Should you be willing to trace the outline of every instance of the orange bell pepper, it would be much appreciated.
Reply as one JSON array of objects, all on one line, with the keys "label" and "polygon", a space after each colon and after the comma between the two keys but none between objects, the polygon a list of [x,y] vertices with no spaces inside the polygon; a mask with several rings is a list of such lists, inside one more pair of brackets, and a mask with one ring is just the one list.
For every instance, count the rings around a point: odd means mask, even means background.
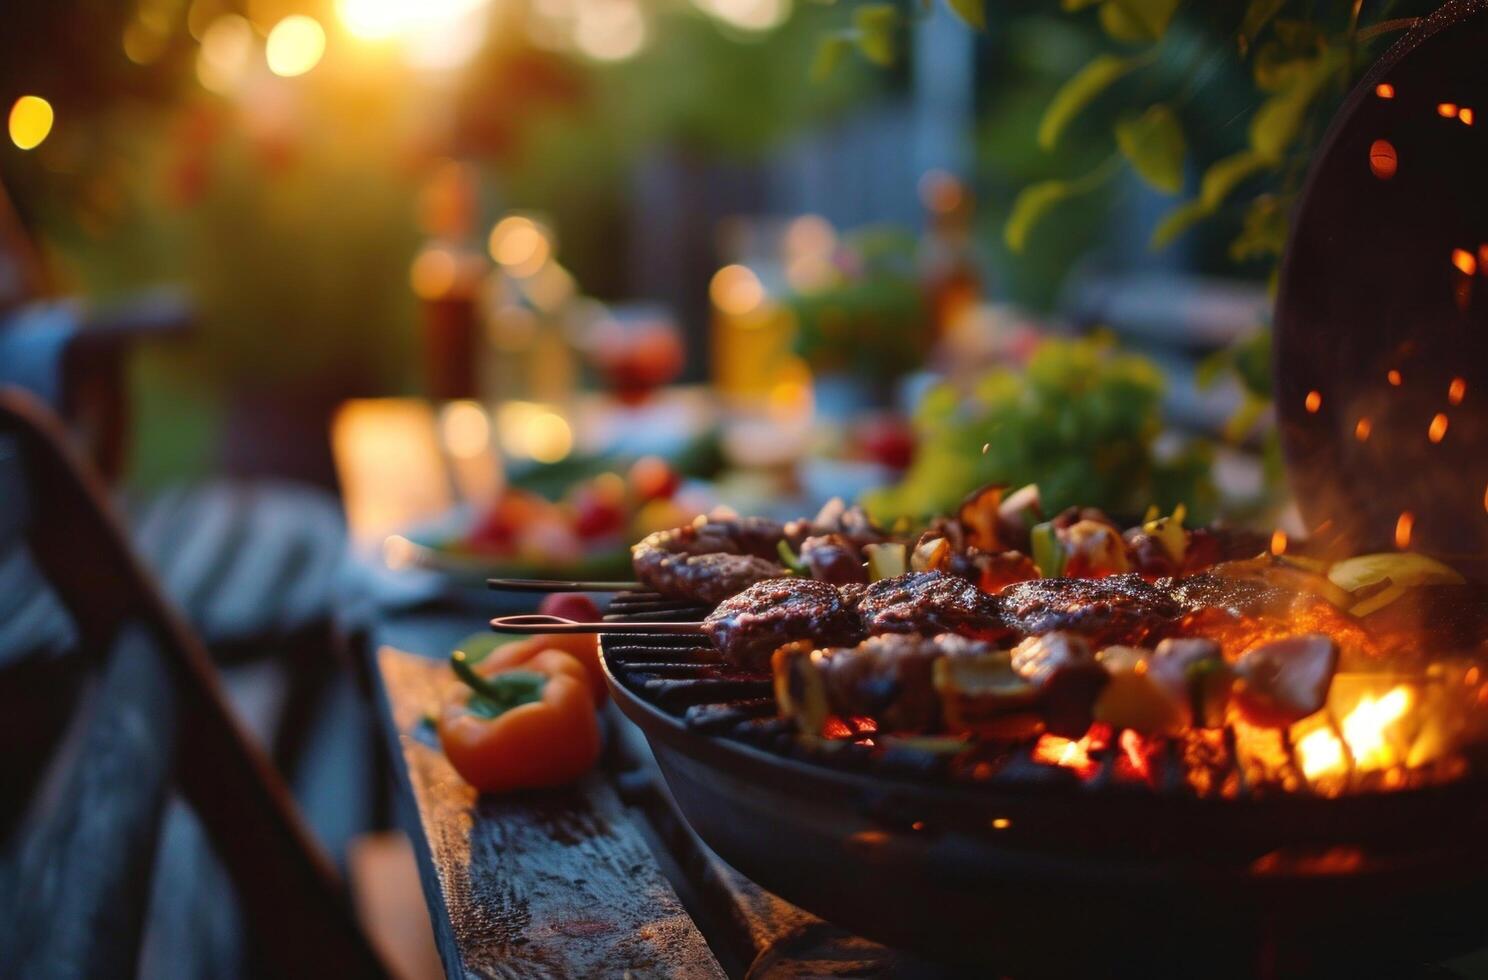
[{"label": "orange bell pepper", "polygon": [[600,734],[586,670],[578,661],[559,650],[544,650],[524,661],[522,668],[476,672],[459,650],[450,659],[462,686],[451,691],[438,717],[437,732],[446,756],[460,776],[483,793],[558,786],[576,780],[593,767],[600,753]]},{"label": "orange bell pepper", "polygon": [[598,652],[598,636],[594,634],[543,634],[495,647],[475,668],[484,675],[525,665],[541,652],[548,650],[558,650],[567,654],[581,664],[588,673],[588,687],[596,705],[603,705],[607,697],[606,683]]}]

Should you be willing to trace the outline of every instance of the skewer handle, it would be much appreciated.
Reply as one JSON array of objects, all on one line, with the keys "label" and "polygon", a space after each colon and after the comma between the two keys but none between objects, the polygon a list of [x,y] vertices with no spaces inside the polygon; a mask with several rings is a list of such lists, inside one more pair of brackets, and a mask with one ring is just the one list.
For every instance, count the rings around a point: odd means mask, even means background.
[{"label": "skewer handle", "polygon": [[520,614],[495,617],[489,622],[493,630],[529,634],[616,633],[654,634],[658,633],[697,634],[701,632],[701,624],[697,622],[579,622],[565,618],[542,614]]},{"label": "skewer handle", "polygon": [[557,593],[566,592],[616,592],[636,590],[640,588],[639,583],[631,581],[565,581],[534,579],[502,578],[489,578],[487,582],[489,589],[512,592]]}]

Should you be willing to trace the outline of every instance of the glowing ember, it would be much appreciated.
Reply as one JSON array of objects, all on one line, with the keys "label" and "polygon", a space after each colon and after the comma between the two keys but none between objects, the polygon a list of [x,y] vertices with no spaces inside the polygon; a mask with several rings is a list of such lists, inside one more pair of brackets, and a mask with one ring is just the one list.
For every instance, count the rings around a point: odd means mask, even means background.
[{"label": "glowing ember", "polygon": [[1285,553],[1288,543],[1287,535],[1285,531],[1279,528],[1274,530],[1271,538],[1270,549],[1272,554],[1279,556]]},{"label": "glowing ember", "polygon": [[1477,272],[1477,262],[1475,257],[1469,250],[1457,248],[1452,251],[1452,264],[1465,275],[1472,276]]},{"label": "glowing ember", "polygon": [[1448,394],[1448,400],[1451,405],[1455,406],[1461,404],[1465,396],[1466,388],[1466,381],[1462,378],[1458,377],[1453,379],[1449,385]]},{"label": "glowing ember", "polygon": [[1452,103],[1440,103],[1437,107],[1438,114],[1444,118],[1453,118],[1457,116],[1459,109],[1457,105]]},{"label": "glowing ember", "polygon": [[1388,100],[1395,97],[1395,89],[1393,85],[1389,83],[1379,83],[1375,89],[1375,93],[1379,98]]},{"label": "glowing ember", "polygon": [[1464,107],[1459,110],[1458,117],[1459,121],[1468,126],[1472,126],[1474,119],[1474,111],[1469,107]]},{"label": "glowing ember", "polygon": [[1370,419],[1366,417],[1361,417],[1357,422],[1355,428],[1355,437],[1358,441],[1363,442],[1368,440],[1372,431],[1372,423]]},{"label": "glowing ember", "polygon": [[1397,548],[1404,550],[1409,547],[1412,536],[1414,521],[1414,517],[1411,511],[1403,511],[1398,518],[1395,533],[1395,541]]},{"label": "glowing ember", "polygon": [[1322,403],[1322,395],[1316,390],[1312,390],[1306,396],[1304,404],[1307,411],[1314,414],[1318,412]]},{"label": "glowing ember", "polygon": [[1398,160],[1397,153],[1393,145],[1388,140],[1380,139],[1372,143],[1369,152],[1369,159],[1371,171],[1376,177],[1382,180],[1388,180],[1394,176],[1398,168]]},{"label": "glowing ember", "polygon": [[1090,778],[1097,770],[1097,763],[1088,755],[1089,743],[1088,735],[1076,742],[1062,737],[1044,734],[1035,745],[1032,752],[1033,760],[1042,764],[1059,766],[1073,770],[1083,778]]},{"label": "glowing ember", "polygon": [[1395,369],[1391,369],[1387,374],[1387,379],[1390,385],[1398,387],[1402,384],[1402,377],[1401,372]]},{"label": "glowing ember", "polygon": [[1440,443],[1448,430],[1449,422],[1448,418],[1445,413],[1438,413],[1433,417],[1428,430],[1428,437],[1432,443]]},{"label": "glowing ember", "polygon": [[997,830],[1004,830],[1010,828],[1012,821],[1008,818],[1000,817],[992,819],[991,826]]}]

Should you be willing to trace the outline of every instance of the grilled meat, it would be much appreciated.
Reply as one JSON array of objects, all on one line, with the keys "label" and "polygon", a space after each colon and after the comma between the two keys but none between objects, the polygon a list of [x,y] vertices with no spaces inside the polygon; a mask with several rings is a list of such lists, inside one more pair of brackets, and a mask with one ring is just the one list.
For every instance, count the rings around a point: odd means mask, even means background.
[{"label": "grilled meat", "polygon": [[1060,630],[1081,634],[1097,646],[1115,643],[1139,643],[1166,630],[1181,613],[1181,608],[1175,600],[1133,573],[1097,579],[1044,579],[1015,583],[1000,592],[1002,614],[1006,623],[1025,635],[1040,635]]},{"label": "grilled meat", "polygon": [[985,657],[1008,659],[988,644],[947,633],[941,636],[889,635],[872,637],[853,647],[818,649],[808,640],[784,646],[771,658],[777,698],[783,714],[795,720],[802,731],[819,735],[829,717],[870,717],[884,730],[909,732],[940,731],[943,727],[942,663],[972,664]]},{"label": "grilled meat", "polygon": [[632,563],[636,576],[641,583],[665,595],[692,598],[711,605],[738,593],[753,583],[786,575],[786,569],[777,561],[778,543],[785,535],[780,523],[759,518],[742,518],[729,520],[700,520],[692,524],[653,533],[632,548]]},{"label": "grilled meat", "polygon": [[1011,652],[1011,667],[1038,690],[1050,733],[1070,738],[1079,738],[1091,726],[1092,706],[1096,697],[1109,680],[1109,674],[1097,660],[1088,643],[1080,636],[1065,632],[1054,632],[1024,640]]},{"label": "grilled meat", "polygon": [[771,653],[778,648],[793,641],[807,639],[824,646],[850,645],[863,638],[864,632],[860,617],[844,600],[838,588],[828,583],[807,579],[784,578],[758,582],[723,602],[704,620],[702,628],[717,648],[736,664],[751,669],[768,669]]},{"label": "grilled meat", "polygon": [[1206,572],[1179,578],[1163,578],[1154,583],[1155,587],[1169,596],[1187,613],[1210,609],[1224,610],[1235,616],[1260,615],[1269,612],[1284,613],[1291,605],[1296,596],[1295,592],[1258,578],[1244,578]]},{"label": "grilled meat", "polygon": [[927,635],[952,632],[980,639],[994,640],[1009,636],[1010,631],[1000,611],[998,600],[988,595],[964,578],[936,571],[909,573],[870,584],[858,606],[867,633],[919,633]]},{"label": "grilled meat", "polygon": [[800,557],[815,579],[839,585],[868,583],[868,574],[859,548],[842,535],[834,534],[814,535],[805,539],[801,546]]}]

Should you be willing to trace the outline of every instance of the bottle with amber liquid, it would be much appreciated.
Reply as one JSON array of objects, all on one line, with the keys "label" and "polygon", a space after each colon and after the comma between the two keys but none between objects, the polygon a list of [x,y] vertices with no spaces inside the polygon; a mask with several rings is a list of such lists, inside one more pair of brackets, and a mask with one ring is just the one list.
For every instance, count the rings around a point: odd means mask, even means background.
[{"label": "bottle with amber liquid", "polygon": [[919,195],[926,212],[926,231],[921,243],[919,262],[920,283],[930,321],[925,340],[929,343],[940,339],[982,296],[983,282],[972,238],[973,196],[962,180],[946,172],[937,170],[925,173],[919,184]]}]

